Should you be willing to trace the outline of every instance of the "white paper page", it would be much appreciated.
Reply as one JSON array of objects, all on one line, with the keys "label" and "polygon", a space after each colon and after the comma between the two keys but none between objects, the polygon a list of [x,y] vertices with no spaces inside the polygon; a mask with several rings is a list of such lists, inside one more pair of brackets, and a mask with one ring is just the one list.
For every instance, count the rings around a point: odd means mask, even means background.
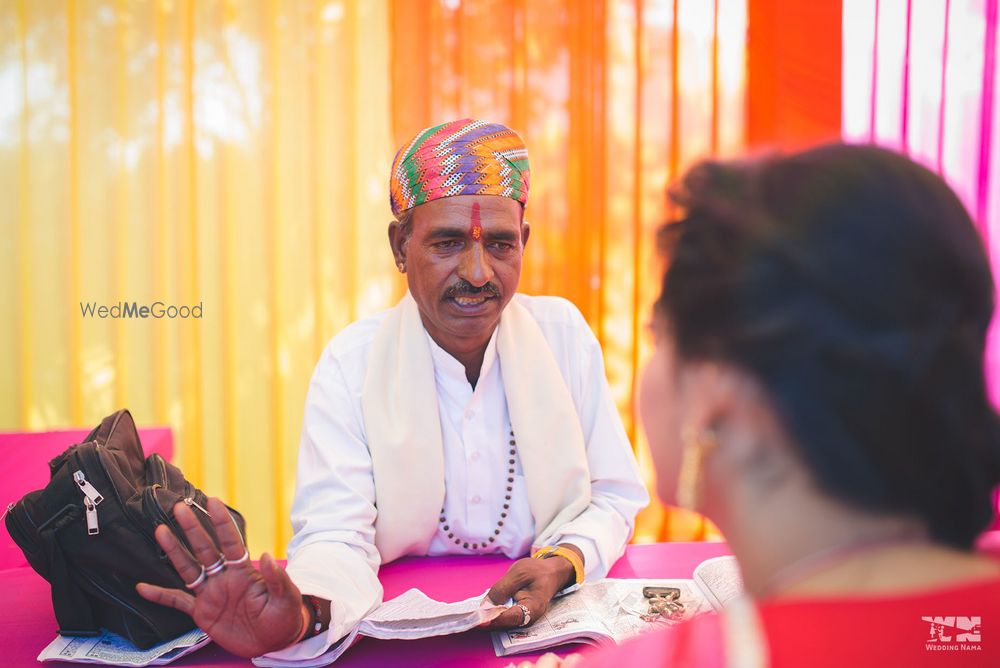
[{"label": "white paper page", "polygon": [[322,654],[311,659],[289,660],[269,657],[265,656],[255,657],[252,660],[253,665],[263,668],[314,668],[328,665],[334,662],[352,646],[359,637],[359,626],[356,626],[352,631]]},{"label": "white paper page", "polygon": [[62,661],[127,666],[164,665],[211,642],[208,635],[197,628],[177,638],[145,650],[137,648],[127,640],[106,630],[99,636],[87,638],[58,636],[36,657],[40,661]]},{"label": "white paper page", "polygon": [[744,587],[738,563],[734,556],[720,556],[703,561],[695,570],[693,576],[695,584],[699,587],[712,604],[715,609],[719,611],[733,599],[744,593]]},{"label": "white paper page", "polygon": [[492,604],[486,593],[453,603],[444,603],[432,599],[418,589],[410,589],[394,599],[385,602],[361,622],[359,630],[362,635],[383,639],[414,639],[456,633],[474,628],[490,621],[504,612],[508,607]]},{"label": "white paper page", "polygon": [[606,593],[606,588],[603,582],[582,585],[577,591],[552,601],[546,613],[529,627],[499,631],[492,633],[494,646],[497,656],[533,651],[538,649],[576,641],[586,638],[611,640],[606,627],[591,609],[601,609],[601,602]]}]

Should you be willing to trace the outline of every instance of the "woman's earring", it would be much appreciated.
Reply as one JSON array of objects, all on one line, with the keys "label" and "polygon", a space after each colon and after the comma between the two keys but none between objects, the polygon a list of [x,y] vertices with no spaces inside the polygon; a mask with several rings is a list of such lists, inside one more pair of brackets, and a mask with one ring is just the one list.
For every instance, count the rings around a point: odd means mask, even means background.
[{"label": "woman's earring", "polygon": [[703,479],[704,461],[708,454],[717,447],[718,441],[714,431],[707,429],[696,432],[692,427],[684,427],[682,431],[683,453],[676,494],[679,507],[695,511],[701,504],[701,487]]}]

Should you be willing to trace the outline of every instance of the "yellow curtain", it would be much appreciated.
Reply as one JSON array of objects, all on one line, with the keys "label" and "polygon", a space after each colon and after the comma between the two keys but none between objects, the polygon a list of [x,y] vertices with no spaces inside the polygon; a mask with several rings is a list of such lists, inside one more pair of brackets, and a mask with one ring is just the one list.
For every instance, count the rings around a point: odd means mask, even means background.
[{"label": "yellow curtain", "polygon": [[[597,1],[213,0],[67,0],[63,2],[8,0],[0,4],[0,313],[0,429],[29,430],[92,425],[119,406],[130,406],[140,423],[172,426],[177,461],[194,482],[242,509],[248,519],[252,552],[284,553],[303,403],[311,371],[326,341],[350,321],[393,304],[404,288],[386,249],[386,175],[397,144],[422,127],[464,114],[509,123],[524,134],[532,156],[532,232],[522,285],[524,292],[565,295],[579,305],[603,343],[613,393],[651,480],[651,469],[633,418],[636,372],[649,352],[642,330],[659,282],[651,234],[665,214],[665,187],[694,158],[737,151],[743,142],[745,0]],[[82,315],[82,304],[202,305],[202,319],[104,319]],[[637,540],[702,537],[701,521],[654,507],[642,517]]]}]

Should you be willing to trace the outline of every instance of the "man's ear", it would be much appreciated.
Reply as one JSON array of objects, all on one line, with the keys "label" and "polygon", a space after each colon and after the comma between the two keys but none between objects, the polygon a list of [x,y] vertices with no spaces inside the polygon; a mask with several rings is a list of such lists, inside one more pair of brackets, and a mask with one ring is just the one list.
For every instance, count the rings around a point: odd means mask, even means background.
[{"label": "man's ear", "polygon": [[394,220],[389,223],[387,232],[391,250],[394,258],[394,262],[397,266],[401,265],[405,266],[406,259],[405,254],[405,248],[406,234],[398,221]]},{"label": "man's ear", "polygon": [[527,221],[523,221],[521,225],[521,232],[522,250],[526,247],[530,233],[530,226]]}]

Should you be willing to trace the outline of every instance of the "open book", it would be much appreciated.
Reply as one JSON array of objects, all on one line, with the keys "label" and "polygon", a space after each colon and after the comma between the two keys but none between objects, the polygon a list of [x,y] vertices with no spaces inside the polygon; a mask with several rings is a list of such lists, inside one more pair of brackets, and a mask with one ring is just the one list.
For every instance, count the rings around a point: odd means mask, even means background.
[{"label": "open book", "polygon": [[[562,644],[579,642],[593,644],[620,643],[639,634],[683,621],[712,610],[719,610],[743,591],[742,581],[735,557],[725,556],[705,560],[694,570],[693,579],[607,579],[584,585],[574,593],[554,600],[543,617],[530,627],[492,633],[494,649],[498,657],[546,649]],[[679,601],[684,608],[670,618],[650,613],[650,601],[642,594],[645,587],[674,588],[680,590]]]}]

